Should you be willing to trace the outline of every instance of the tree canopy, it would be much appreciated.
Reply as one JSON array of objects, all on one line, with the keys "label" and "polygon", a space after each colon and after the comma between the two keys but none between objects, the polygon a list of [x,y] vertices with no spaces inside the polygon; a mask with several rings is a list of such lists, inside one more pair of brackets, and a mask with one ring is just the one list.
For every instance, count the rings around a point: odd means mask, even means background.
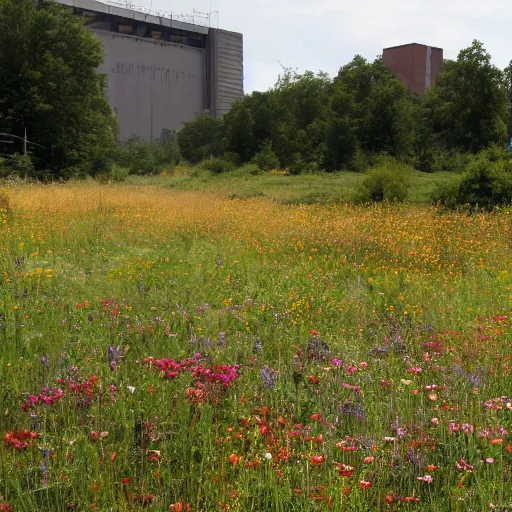
[{"label": "tree canopy", "polygon": [[46,1],[38,5],[32,0],[0,0],[0,131],[22,137],[27,130],[29,140],[41,146],[33,155],[36,169],[53,169],[55,175],[85,174],[98,172],[107,165],[108,155],[117,140],[117,120],[110,107],[105,94],[105,76],[96,73],[104,55],[101,44],[84,26],[82,22],[71,10]]},{"label": "tree canopy", "polygon": [[[432,155],[441,152],[451,155],[455,152],[474,153],[493,145],[503,146],[507,139],[507,130],[512,123],[512,64],[503,72],[492,64],[490,56],[479,41],[474,41],[471,46],[461,51],[456,61],[445,61],[443,71],[423,99],[415,95],[386,67],[380,57],[371,62],[359,55],[342,67],[332,81],[325,73],[307,72],[300,74],[287,68],[273,88],[265,92],[254,92],[235,103],[230,113],[221,120],[207,124],[203,116],[194,122],[185,124],[187,134],[201,126],[208,126],[210,139],[217,142],[211,154],[217,157],[225,152],[235,153],[242,162],[250,161],[260,152],[271,147],[282,166],[298,172],[308,168],[320,168],[330,171],[344,168],[360,170],[372,155],[386,154],[426,170],[432,170]],[[191,151],[183,136],[178,139],[186,157]]]}]

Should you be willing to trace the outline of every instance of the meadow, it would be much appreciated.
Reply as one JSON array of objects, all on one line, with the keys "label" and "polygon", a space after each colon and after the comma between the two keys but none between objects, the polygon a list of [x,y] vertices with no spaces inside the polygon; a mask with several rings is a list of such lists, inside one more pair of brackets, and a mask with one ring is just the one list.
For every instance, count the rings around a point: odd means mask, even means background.
[{"label": "meadow", "polygon": [[124,184],[4,185],[0,226],[0,434],[0,511],[262,511],[483,511],[512,509],[512,269],[512,210],[469,214],[443,211],[426,204],[351,206],[342,202],[305,205],[259,193],[214,189],[179,177]]}]

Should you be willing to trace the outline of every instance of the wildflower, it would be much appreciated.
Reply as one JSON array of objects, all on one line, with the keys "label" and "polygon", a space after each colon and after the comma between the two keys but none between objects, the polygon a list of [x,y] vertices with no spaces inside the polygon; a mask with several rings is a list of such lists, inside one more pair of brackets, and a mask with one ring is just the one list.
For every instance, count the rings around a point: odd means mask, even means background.
[{"label": "wildflower", "polygon": [[439,418],[435,417],[431,419],[431,423],[435,426],[439,426],[440,422]]},{"label": "wildflower", "polygon": [[235,454],[231,454],[228,459],[230,464],[234,466],[238,464],[240,460],[240,457]]},{"label": "wildflower", "polygon": [[270,389],[274,389],[275,387],[275,380],[278,374],[279,373],[275,370],[267,366],[266,366],[260,370],[260,376],[264,385],[268,388]]},{"label": "wildflower", "polygon": [[375,458],[374,456],[368,456],[363,459],[363,463],[365,464],[369,464],[374,462]]},{"label": "wildflower", "polygon": [[168,509],[174,512],[189,512],[193,509],[191,509],[190,505],[187,504],[182,502],[176,502],[178,503],[171,504]]},{"label": "wildflower", "polygon": [[127,485],[131,482],[131,478],[130,477],[126,477],[122,479],[122,483],[123,485]]},{"label": "wildflower", "polygon": [[438,466],[434,465],[427,465],[427,471],[432,472],[438,469]]},{"label": "wildflower", "polygon": [[343,364],[343,362],[342,360],[337,358],[333,358],[331,361],[332,365],[338,368]]},{"label": "wildflower", "polygon": [[310,458],[310,463],[313,465],[319,465],[323,463],[325,459],[324,459],[323,455],[316,455],[311,457]]},{"label": "wildflower", "polygon": [[489,457],[485,459],[485,462],[489,464],[493,464],[495,461],[495,459],[490,457]]},{"label": "wildflower", "polygon": [[473,471],[475,467],[469,464],[462,458],[460,458],[458,462],[457,461],[456,466],[458,470],[462,470],[466,469],[469,471]]},{"label": "wildflower", "polygon": [[358,371],[358,368],[355,366],[349,364],[348,366],[347,364],[345,368],[348,374],[348,375],[352,375],[354,373]]},{"label": "wildflower", "polygon": [[364,489],[368,489],[372,487],[373,483],[369,481],[367,481],[361,480],[359,483],[359,488]]},{"label": "wildflower", "polygon": [[272,454],[268,452],[264,454],[264,456],[266,460],[271,460],[272,458]]},{"label": "wildflower", "polygon": [[501,444],[503,443],[503,439],[499,438],[495,439],[492,439],[490,442],[490,444],[494,445]]},{"label": "wildflower", "polygon": [[428,483],[432,483],[433,481],[433,477],[430,475],[426,475],[422,477],[417,477],[415,478],[419,481],[422,481]]},{"label": "wildflower", "polygon": [[127,386],[128,391],[132,394],[134,394],[136,388],[133,386]]},{"label": "wildflower", "polygon": [[419,498],[415,497],[416,496],[413,496],[409,497],[400,497],[400,501],[405,502],[420,502]]},{"label": "wildflower", "polygon": [[387,494],[385,497],[385,502],[389,504],[391,504],[395,502],[396,500],[396,498],[391,494]]}]

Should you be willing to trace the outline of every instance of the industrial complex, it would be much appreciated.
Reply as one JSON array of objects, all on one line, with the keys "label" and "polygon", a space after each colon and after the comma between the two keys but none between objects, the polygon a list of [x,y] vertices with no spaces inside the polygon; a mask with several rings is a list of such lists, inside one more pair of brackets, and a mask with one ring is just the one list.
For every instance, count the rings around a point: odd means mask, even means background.
[{"label": "industrial complex", "polygon": [[135,135],[151,142],[169,131],[181,129],[183,122],[194,120],[196,115],[207,112],[220,117],[229,110],[233,102],[243,96],[243,35],[169,17],[140,12],[120,5],[102,3],[95,0],[56,0],[61,4],[71,7],[78,14],[85,18],[86,25],[104,45],[105,59],[98,72],[107,75],[109,100],[119,119],[121,141]]}]

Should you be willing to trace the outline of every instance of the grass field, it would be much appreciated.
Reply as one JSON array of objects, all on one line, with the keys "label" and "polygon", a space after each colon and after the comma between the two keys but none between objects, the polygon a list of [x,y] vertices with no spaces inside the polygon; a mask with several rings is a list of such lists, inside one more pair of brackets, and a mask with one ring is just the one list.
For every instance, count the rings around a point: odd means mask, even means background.
[{"label": "grass field", "polygon": [[[233,172],[219,175],[199,171],[193,172],[186,170],[164,178],[159,176],[152,178],[131,176],[128,182],[132,184],[151,184],[162,187],[169,187],[175,190],[185,190],[206,191],[219,194],[232,199],[245,199],[257,197],[264,197],[285,204],[318,204],[343,203],[350,202],[357,188],[365,178],[365,174],[352,172],[326,173],[305,174],[296,176],[277,174],[263,173],[256,175],[247,174],[243,168]],[[414,204],[429,204],[433,193],[439,185],[450,183],[457,179],[457,174],[446,172],[439,172],[430,174],[417,171],[411,171],[411,186],[409,191],[408,202]]]},{"label": "grass field", "polygon": [[255,181],[197,180],[184,176],[107,186],[93,183],[44,186],[22,184],[4,187],[10,206],[1,214],[0,349],[0,434],[0,511],[33,511],[164,511],[257,511],[506,510],[512,508],[512,305],[512,211],[487,214],[443,213],[426,204],[362,207],[333,204],[289,205],[314,190],[334,193],[334,182],[315,176],[289,182],[297,188],[279,189],[286,176],[257,176]]}]

